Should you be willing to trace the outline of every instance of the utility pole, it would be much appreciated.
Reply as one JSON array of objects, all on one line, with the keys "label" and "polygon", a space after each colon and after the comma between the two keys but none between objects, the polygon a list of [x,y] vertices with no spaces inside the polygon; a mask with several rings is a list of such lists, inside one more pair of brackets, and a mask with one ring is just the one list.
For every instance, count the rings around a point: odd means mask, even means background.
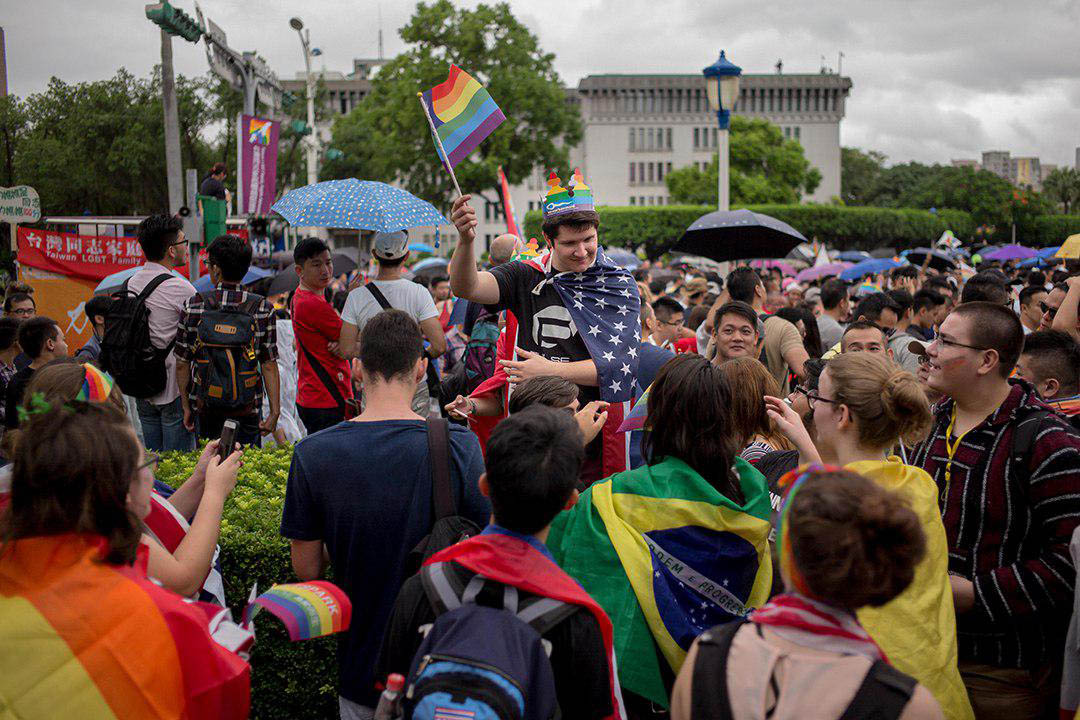
[{"label": "utility pole", "polygon": [[306,77],[306,98],[307,124],[310,134],[304,139],[307,171],[307,184],[312,185],[318,182],[317,175],[318,151],[318,131],[315,125],[315,115],[314,104],[316,87],[314,76],[311,70],[311,64],[312,50],[310,44],[310,29],[305,29],[302,20],[296,16],[289,20],[291,26],[299,35],[304,56]]},{"label": "utility pole", "polygon": [[183,193],[178,111],[173,63],[172,38],[163,28],[160,32],[161,39],[162,81],[162,97],[164,113],[164,130],[169,212],[174,215],[178,213],[183,203],[182,198]]}]

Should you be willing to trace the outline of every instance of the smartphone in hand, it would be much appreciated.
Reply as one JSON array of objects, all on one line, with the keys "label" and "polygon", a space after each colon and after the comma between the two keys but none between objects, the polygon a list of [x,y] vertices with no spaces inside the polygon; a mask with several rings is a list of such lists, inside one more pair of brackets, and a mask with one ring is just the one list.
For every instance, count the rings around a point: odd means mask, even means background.
[{"label": "smartphone in hand", "polygon": [[236,434],[238,427],[238,421],[231,419],[227,419],[224,423],[218,449],[219,461],[224,462],[234,450]]}]

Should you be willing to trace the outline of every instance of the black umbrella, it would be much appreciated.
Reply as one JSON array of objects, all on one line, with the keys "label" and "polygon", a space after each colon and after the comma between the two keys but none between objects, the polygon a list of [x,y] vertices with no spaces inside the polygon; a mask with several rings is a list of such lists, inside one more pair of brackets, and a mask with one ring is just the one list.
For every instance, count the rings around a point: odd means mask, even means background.
[{"label": "black umbrella", "polygon": [[911,250],[906,254],[906,258],[911,265],[921,266],[926,262],[928,252],[930,257],[929,263],[929,267],[942,272],[950,272],[956,268],[956,263],[948,254],[942,251],[924,247]]},{"label": "black umbrella", "polygon": [[274,276],[266,293],[267,296],[272,296],[293,291],[299,286],[299,277],[294,267],[290,266],[285,269]]},{"label": "black umbrella", "polygon": [[769,216],[744,209],[726,212],[720,211],[709,213],[697,219],[683,234],[672,250],[703,256],[718,261],[759,258],[783,258],[801,243],[807,242],[805,237],[789,225]]},{"label": "black umbrella", "polygon": [[333,254],[332,258],[334,273],[336,275],[351,273],[357,269],[357,262],[348,255],[338,251]]}]

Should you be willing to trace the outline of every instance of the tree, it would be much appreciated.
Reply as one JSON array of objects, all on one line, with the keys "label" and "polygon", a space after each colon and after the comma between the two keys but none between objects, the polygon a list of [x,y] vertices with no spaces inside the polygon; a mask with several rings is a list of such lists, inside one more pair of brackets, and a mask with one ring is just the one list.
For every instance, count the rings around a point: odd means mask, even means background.
[{"label": "tree", "polygon": [[[735,117],[731,121],[730,136],[730,168],[731,200],[732,204],[777,203],[797,203],[804,193],[812,193],[821,181],[821,174],[805,157],[801,146],[797,141],[784,138],[779,128],[766,120]],[[699,204],[716,205],[718,198],[718,166],[715,156],[705,171],[692,166],[677,169],[668,174],[665,180],[673,202],[681,204]]]},{"label": "tree", "polygon": [[1056,168],[1042,182],[1043,191],[1049,200],[1056,204],[1061,204],[1063,214],[1069,214],[1071,208],[1075,209],[1076,204],[1080,204],[1080,170],[1069,168]]},{"label": "tree", "polygon": [[0,165],[2,172],[0,184],[7,186],[15,185],[15,171],[14,162],[17,146],[25,129],[27,120],[25,107],[16,96],[5,96],[0,99]]},{"label": "tree", "polygon": [[843,147],[841,151],[841,197],[846,205],[866,205],[867,196],[883,169],[887,158],[882,152],[872,150],[865,152],[858,148]]},{"label": "tree", "polygon": [[356,177],[398,182],[415,194],[441,205],[450,199],[454,187],[436,153],[426,119],[415,94],[445,81],[451,62],[458,65],[486,87],[507,118],[455,171],[464,193],[497,188],[497,169],[501,164],[511,185],[523,181],[536,167],[559,170],[562,177],[568,174],[568,148],[577,144],[583,135],[579,111],[570,105],[554,67],[554,55],[541,51],[536,37],[512,15],[508,4],[479,5],[473,10],[455,8],[449,0],[437,0],[431,3],[420,2],[411,20],[398,32],[409,48],[380,69],[373,80],[371,93],[348,115],[336,120],[333,130],[333,145],[345,155],[327,164],[324,173],[329,177]]},{"label": "tree", "polygon": [[894,208],[947,208],[963,210],[971,214],[977,225],[1005,227],[1012,222],[1013,194],[1015,188],[1006,180],[986,170],[977,171],[970,167],[955,167],[911,162],[883,168],[865,196],[867,204]]}]

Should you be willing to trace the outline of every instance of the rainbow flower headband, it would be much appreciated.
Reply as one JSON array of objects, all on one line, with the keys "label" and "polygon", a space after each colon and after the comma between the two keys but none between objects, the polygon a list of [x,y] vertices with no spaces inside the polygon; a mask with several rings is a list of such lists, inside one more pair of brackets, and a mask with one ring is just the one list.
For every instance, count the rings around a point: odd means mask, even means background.
[{"label": "rainbow flower headband", "polygon": [[554,170],[550,173],[548,181],[549,189],[541,204],[544,219],[558,216],[565,213],[594,210],[594,201],[591,188],[585,184],[580,168],[575,168],[572,177],[565,187],[560,186],[560,180]]},{"label": "rainbow flower headband", "polygon": [[[83,363],[84,377],[82,386],[72,401],[93,404],[100,404],[108,401],[115,383],[111,376],[90,363]],[[17,409],[20,424],[26,422],[33,416],[48,413],[53,409],[53,405],[46,400],[44,394],[40,392],[34,392],[30,398],[26,406],[20,405]],[[70,410],[74,409],[66,402],[61,407]]]}]

